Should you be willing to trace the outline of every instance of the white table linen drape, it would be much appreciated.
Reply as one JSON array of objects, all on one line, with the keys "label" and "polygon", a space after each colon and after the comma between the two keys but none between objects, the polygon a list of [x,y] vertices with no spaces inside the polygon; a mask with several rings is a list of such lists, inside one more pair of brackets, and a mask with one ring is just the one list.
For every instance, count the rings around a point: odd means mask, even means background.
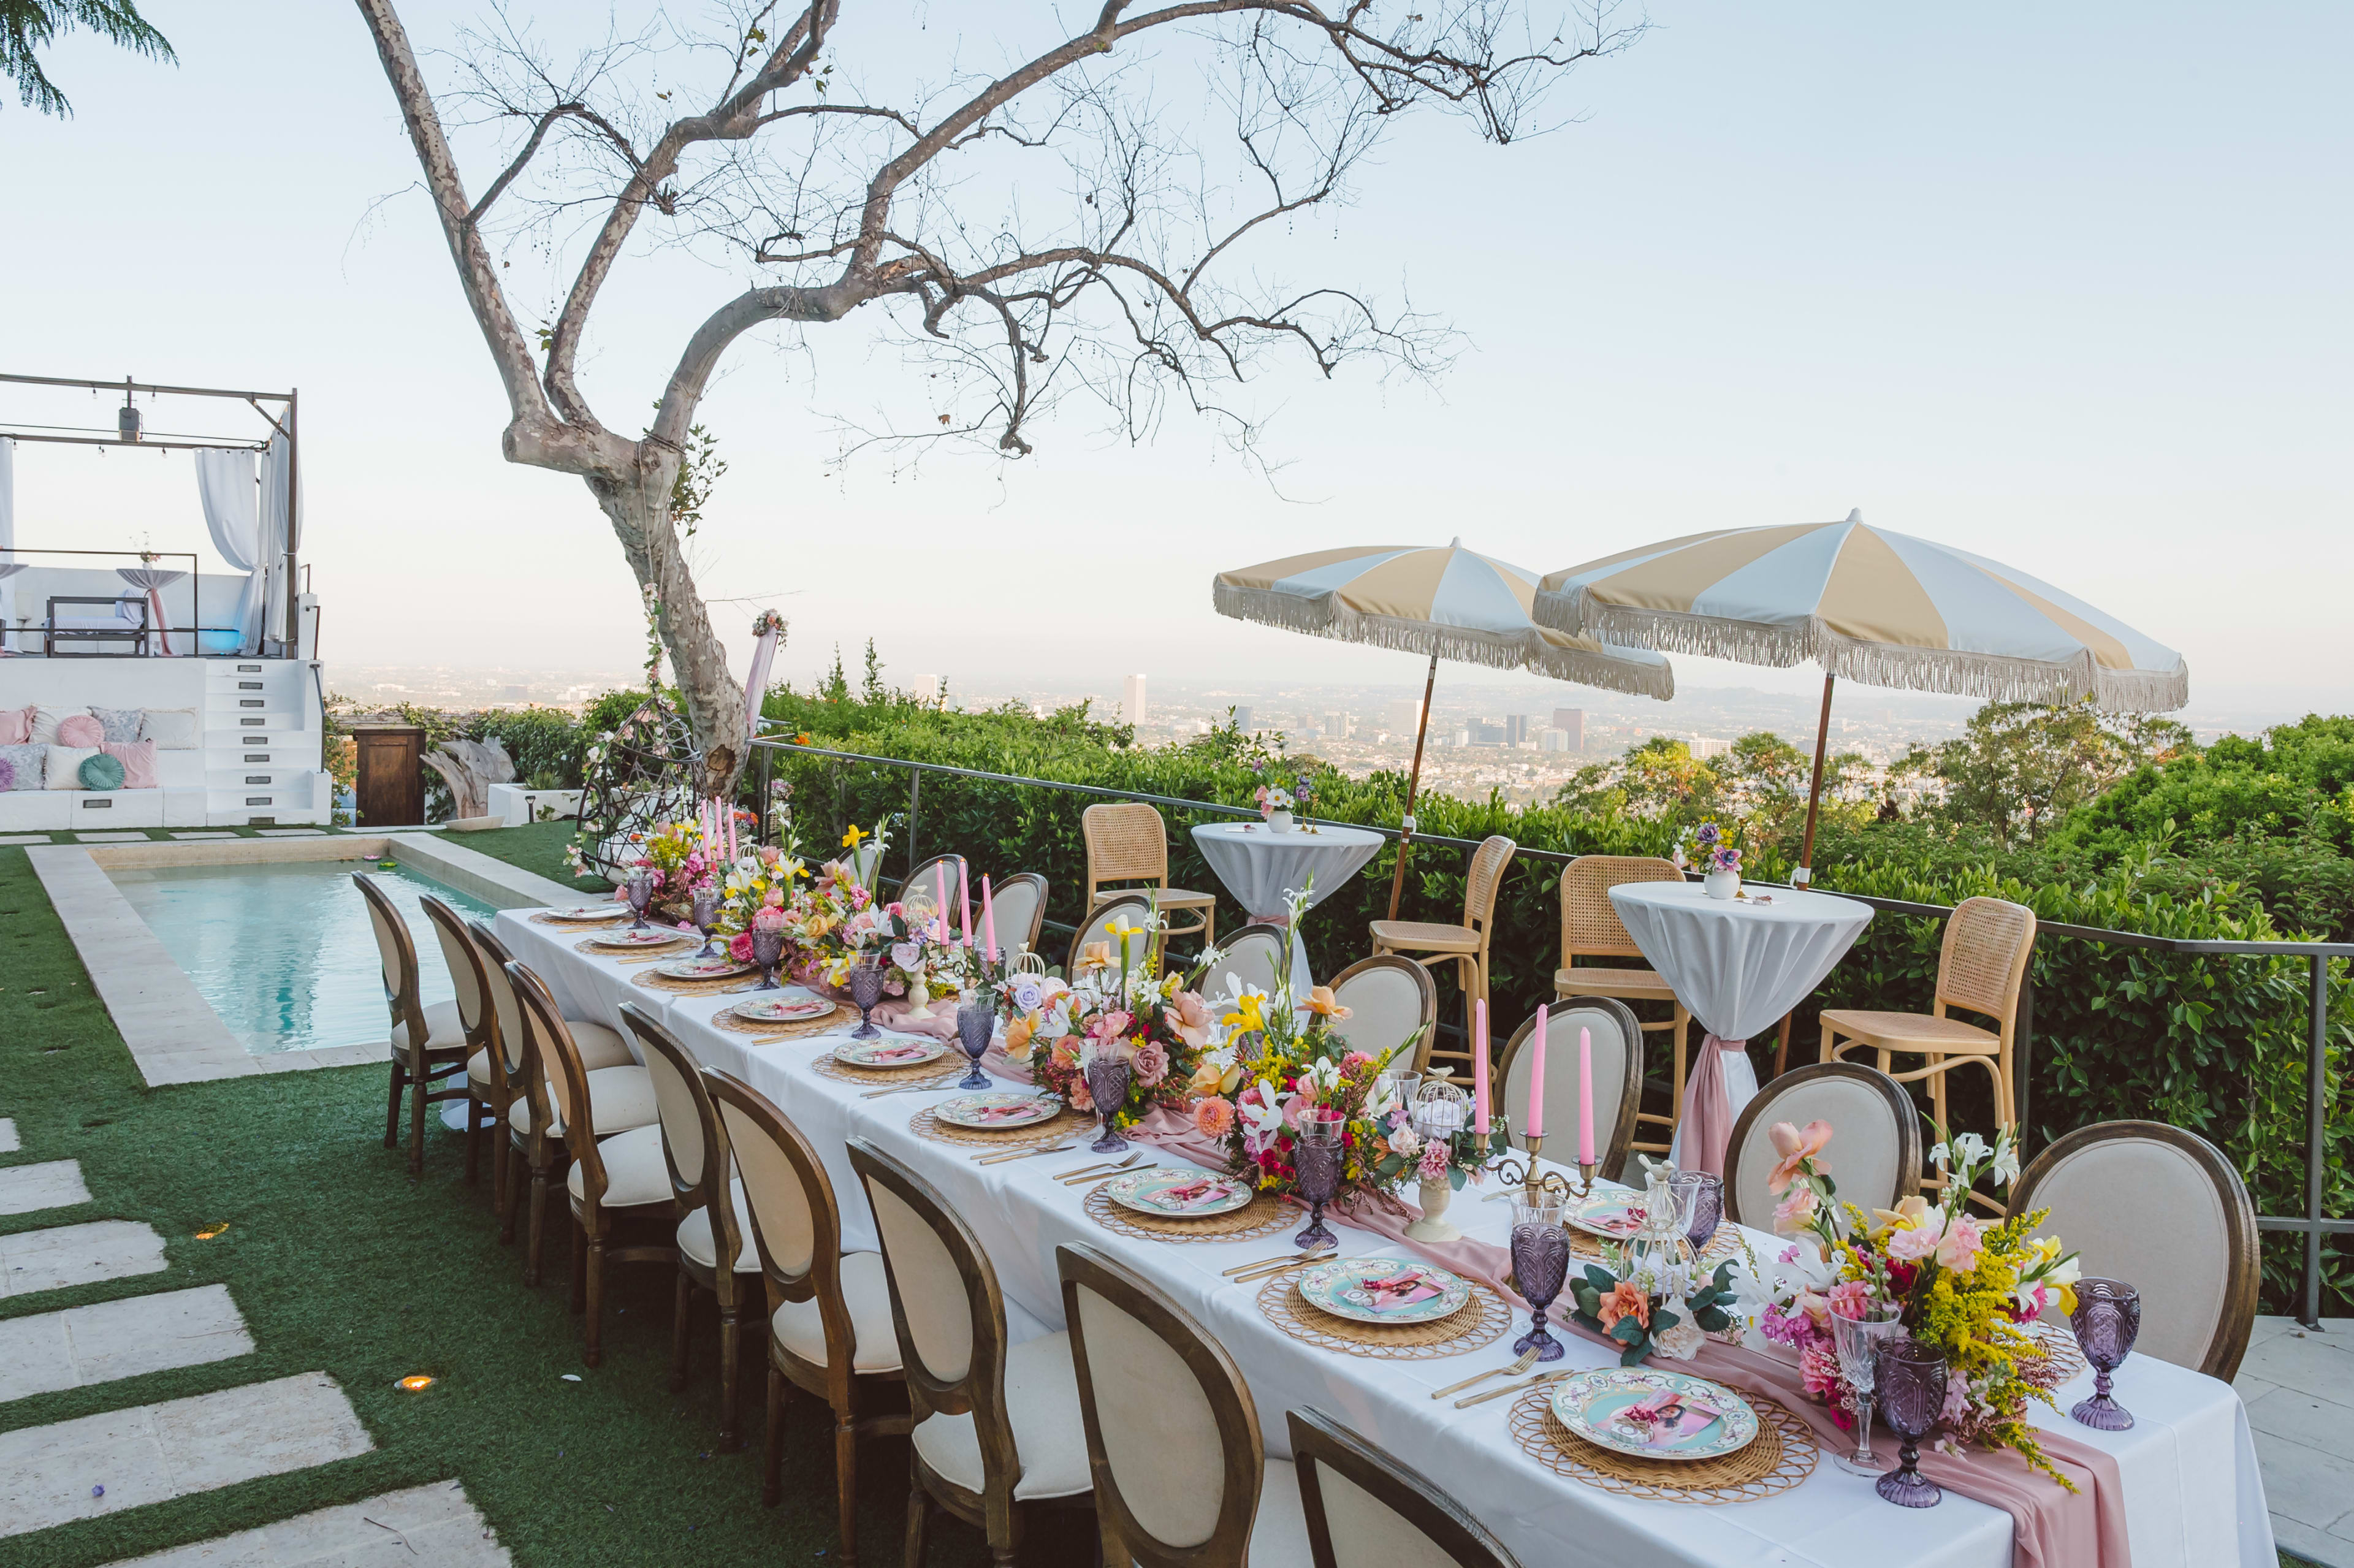
[{"label": "white table linen drape", "polygon": [[[15,563],[11,549],[15,542],[14,466],[16,441],[11,438],[0,438],[0,567]],[[11,578],[17,573],[0,569],[0,652],[14,649],[15,588]]]},{"label": "white table linen drape", "polygon": [[[965,1148],[920,1139],[907,1127],[911,1115],[955,1092],[948,1089],[863,1099],[861,1086],[818,1076],[810,1064],[843,1033],[765,1045],[707,1022],[739,997],[668,993],[631,985],[638,969],[573,951],[578,935],[529,924],[525,910],[498,916],[501,937],[568,1005],[602,1018],[605,1001],[626,998],[661,1019],[701,1063],[748,1081],[781,1107],[822,1154],[840,1204],[846,1247],[874,1246],[872,1218],[843,1150],[847,1137],[864,1137],[921,1172],[975,1230],[1006,1294],[1011,1334],[1017,1341],[1064,1326],[1055,1248],[1084,1241],[1138,1270],[1204,1326],[1235,1359],[1254,1396],[1270,1456],[1289,1457],[1285,1410],[1313,1405],[1331,1413],[1453,1493],[1525,1563],[1618,1568],[1630,1562],[1672,1568],[2011,1568],[2011,1523],[2005,1513],[1951,1492],[1935,1510],[1896,1510],[1825,1459],[1801,1486],[1770,1499],[1721,1507],[1681,1507],[1622,1498],[1556,1478],[1525,1457],[1508,1434],[1505,1400],[1458,1410],[1430,1392],[1511,1357],[1498,1345],[1470,1355],[1397,1363],[1311,1349],[1283,1335],[1255,1307],[1257,1285],[1235,1285],[1219,1271],[1282,1250],[1282,1237],[1179,1245],[1116,1235],[1084,1213],[1085,1193],[1052,1182],[1051,1172],[1082,1163],[1084,1151],[979,1167]],[[2218,1563],[2274,1568],[2270,1527],[2243,1408],[2227,1383],[2137,1355],[2116,1376],[2138,1424],[2128,1433],[2096,1434],[2035,1406],[2030,1419],[2097,1444],[2118,1457],[2137,1568],[2185,1568]],[[1504,1244],[1511,1220],[1501,1205],[1469,1203],[1449,1214],[1479,1238]],[[1394,1245],[1337,1222],[1344,1255],[1388,1253]],[[1568,1367],[1600,1367],[1617,1359],[1588,1340],[1566,1336]],[[2062,1412],[2090,1388],[2088,1374],[2059,1393]],[[1161,1163],[1183,1163],[1179,1155],[1150,1150]],[[1774,1240],[1751,1234],[1761,1256]]]},{"label": "white table linen drape", "polygon": [[189,575],[182,571],[143,567],[116,568],[117,575],[133,588],[145,594],[151,611],[151,629],[155,634],[149,650],[151,656],[170,656],[172,652],[168,629],[168,619],[161,596],[161,590]]},{"label": "white table linen drape", "polygon": [[236,614],[241,652],[258,651],[269,579],[262,540],[255,453],[248,450],[203,450],[193,453],[200,501],[211,543],[233,570],[248,574]]},{"label": "white table linen drape", "polygon": [[[1196,825],[1192,831],[1195,843],[1214,874],[1254,921],[1286,922],[1288,895],[1304,889],[1310,893],[1310,908],[1330,897],[1379,853],[1383,836],[1369,830],[1326,824],[1311,834],[1299,830],[1278,834],[1268,824],[1231,821]],[[1294,977],[1311,973],[1302,933],[1293,931]]]}]

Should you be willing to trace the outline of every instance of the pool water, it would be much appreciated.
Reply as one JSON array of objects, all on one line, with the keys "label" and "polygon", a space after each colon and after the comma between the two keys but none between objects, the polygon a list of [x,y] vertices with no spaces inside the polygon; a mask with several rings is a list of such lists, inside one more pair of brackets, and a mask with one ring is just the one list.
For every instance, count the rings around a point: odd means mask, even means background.
[{"label": "pool water", "polygon": [[[111,879],[247,1051],[258,1054],[367,1043],[382,1045],[390,1030],[376,948],[362,895],[349,877],[363,863],[311,862],[110,870]],[[432,892],[466,917],[489,916],[493,906],[406,868],[370,871],[407,921],[418,956],[421,998],[426,1004],[451,1000],[454,990],[431,927],[419,904],[419,894]]]}]

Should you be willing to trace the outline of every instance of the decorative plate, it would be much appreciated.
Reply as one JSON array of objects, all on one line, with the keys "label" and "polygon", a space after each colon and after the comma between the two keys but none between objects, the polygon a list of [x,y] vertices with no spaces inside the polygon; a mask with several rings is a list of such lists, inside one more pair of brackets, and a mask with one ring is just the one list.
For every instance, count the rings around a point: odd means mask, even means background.
[{"label": "decorative plate", "polygon": [[1225,1214],[1247,1206],[1255,1195],[1251,1186],[1235,1179],[1197,1171],[1168,1169],[1125,1173],[1104,1185],[1109,1200],[1132,1211],[1161,1218],[1204,1218]]},{"label": "decorative plate", "polygon": [[631,912],[627,905],[620,903],[605,903],[546,908],[541,913],[551,920],[600,923],[626,916]]},{"label": "decorative plate", "polygon": [[1759,1434],[1759,1419],[1755,1409],[1736,1392],[1696,1377],[1650,1366],[1583,1372],[1556,1383],[1550,1400],[1553,1414],[1567,1431],[1612,1451],[1645,1458],[1683,1461],[1722,1457],[1745,1448]]},{"label": "decorative plate", "polygon": [[722,979],[752,972],[755,967],[723,955],[709,957],[691,957],[664,960],[653,966],[653,972],[670,978],[687,980],[705,980]]},{"label": "decorative plate", "polygon": [[940,1041],[922,1036],[898,1035],[868,1042],[847,1042],[834,1048],[832,1054],[835,1061],[848,1066],[874,1069],[909,1067],[935,1060],[945,1054],[948,1047]]},{"label": "decorative plate", "polygon": [[1566,1216],[1565,1223],[1573,1228],[1610,1240],[1624,1241],[1631,1238],[1640,1227],[1647,1213],[1640,1194],[1629,1192],[1594,1194],[1575,1213]]},{"label": "decorative plate", "polygon": [[622,949],[634,949],[656,948],[698,939],[688,933],[654,927],[640,930],[633,927],[598,934],[588,938],[592,946]]},{"label": "decorative plate", "polygon": [[1344,1259],[1310,1267],[1299,1276],[1296,1288],[1308,1304],[1334,1316],[1368,1324],[1418,1324],[1442,1319],[1467,1306],[1472,1295],[1470,1283],[1447,1270],[1410,1259],[1377,1256]]},{"label": "decorative plate", "polygon": [[963,1095],[932,1108],[935,1120],[948,1125],[977,1130],[1004,1130],[1038,1125],[1061,1114],[1063,1107],[1059,1100],[1031,1094],[996,1092]]},{"label": "decorative plate", "polygon": [[784,1023],[802,1022],[824,1016],[832,1010],[834,1003],[803,991],[788,988],[736,1003],[728,1010],[734,1016],[749,1022],[768,1023]]}]

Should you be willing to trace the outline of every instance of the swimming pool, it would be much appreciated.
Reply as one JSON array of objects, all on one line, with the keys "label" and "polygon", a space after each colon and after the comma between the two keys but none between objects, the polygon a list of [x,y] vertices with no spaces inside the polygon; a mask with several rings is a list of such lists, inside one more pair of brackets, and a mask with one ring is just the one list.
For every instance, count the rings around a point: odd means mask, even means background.
[{"label": "swimming pool", "polygon": [[[247,1052],[259,1054],[385,1041],[389,1028],[376,949],[362,895],[349,877],[361,863],[311,861],[108,870],[107,874]],[[417,900],[429,891],[468,917],[488,917],[493,906],[404,867],[370,871],[405,917],[418,953],[421,996],[426,1005],[451,999],[454,992],[437,940]]]}]

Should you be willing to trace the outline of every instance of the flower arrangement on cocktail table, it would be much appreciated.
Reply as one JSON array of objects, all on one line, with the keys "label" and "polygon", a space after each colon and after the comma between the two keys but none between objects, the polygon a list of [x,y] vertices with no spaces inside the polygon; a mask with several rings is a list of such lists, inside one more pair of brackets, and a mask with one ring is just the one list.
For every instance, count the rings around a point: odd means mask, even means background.
[{"label": "flower arrangement on cocktail table", "polygon": [[1030,1065],[1034,1077],[1076,1110],[1103,1117],[1094,1084],[1114,1080],[1088,1071],[1100,1058],[1125,1061],[1128,1069],[1122,1103],[1109,1109],[1113,1130],[1132,1127],[1157,1107],[1184,1113],[1193,1106],[1199,1054],[1213,1040],[1209,1006],[1192,988],[1205,965],[1189,973],[1162,972],[1160,922],[1155,913],[1145,927],[1113,927],[1112,940],[1089,947],[1076,975],[1067,980],[1034,973],[989,974],[986,980],[1006,1023],[1007,1055]]},{"label": "flower arrangement on cocktail table", "polygon": [[2057,1238],[2034,1236],[2048,1210],[1994,1220],[1967,1213],[1972,1186],[1983,1175],[2006,1192],[2020,1169],[2009,1128],[2000,1129],[1992,1147],[1973,1132],[1940,1139],[1929,1157],[1946,1181],[1935,1202],[1915,1195],[1870,1215],[1838,1199],[1824,1151],[1832,1131],[1819,1120],[1801,1129],[1783,1122],[1768,1129],[1780,1158],[1768,1184],[1783,1199],[1776,1211],[1776,1227],[1803,1238],[1779,1256],[1783,1278],[1758,1326],[1769,1337],[1799,1351],[1808,1390],[1841,1407],[1854,1397],[1840,1371],[1830,1324],[1835,1311],[1853,1319],[1873,1306],[1896,1308],[1906,1333],[1946,1356],[1949,1383],[1943,1419],[1944,1441],[2010,1448],[2063,1485],[2069,1484],[2044,1457],[2025,1413],[2031,1398],[2048,1404],[2062,1367],[2037,1348],[2028,1328],[2050,1311],[2073,1312],[2078,1264]]}]

